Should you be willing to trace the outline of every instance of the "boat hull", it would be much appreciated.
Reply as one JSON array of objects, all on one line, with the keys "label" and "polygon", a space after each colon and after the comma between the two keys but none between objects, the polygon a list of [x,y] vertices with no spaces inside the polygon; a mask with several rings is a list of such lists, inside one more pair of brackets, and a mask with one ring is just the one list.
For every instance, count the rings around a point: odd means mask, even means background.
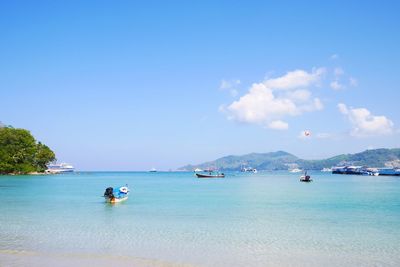
[{"label": "boat hull", "polygon": [[379,175],[384,176],[400,176],[400,169],[386,168],[382,168],[378,169],[378,171]]},{"label": "boat hull", "polygon": [[225,176],[224,174],[212,175],[202,174],[196,173],[197,178],[224,178]]},{"label": "boat hull", "polygon": [[105,201],[106,203],[110,203],[114,204],[115,203],[119,203],[127,200],[128,198],[128,196],[120,198],[111,198],[105,197]]},{"label": "boat hull", "polygon": [[311,182],[312,180],[310,176],[308,175],[304,176],[304,175],[300,177],[300,182]]}]

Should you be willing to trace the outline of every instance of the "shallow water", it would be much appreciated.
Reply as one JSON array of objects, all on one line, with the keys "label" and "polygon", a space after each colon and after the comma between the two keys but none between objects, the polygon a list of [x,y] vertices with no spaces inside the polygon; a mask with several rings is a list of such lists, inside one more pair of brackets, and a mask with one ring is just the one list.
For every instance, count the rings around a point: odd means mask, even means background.
[{"label": "shallow water", "polygon": [[[316,172],[311,174],[314,179],[313,183],[299,183],[299,175],[282,172],[260,172],[256,174],[228,173],[226,179],[197,179],[190,173],[163,172],[153,173],[129,172],[90,172],[72,174],[37,176],[0,176],[0,266],[86,266],[90,264],[97,266],[115,265],[124,266],[341,266],[400,266],[400,177],[343,176]],[[131,197],[125,202],[113,205],[104,203],[101,196],[106,187],[123,185],[130,185]]]}]

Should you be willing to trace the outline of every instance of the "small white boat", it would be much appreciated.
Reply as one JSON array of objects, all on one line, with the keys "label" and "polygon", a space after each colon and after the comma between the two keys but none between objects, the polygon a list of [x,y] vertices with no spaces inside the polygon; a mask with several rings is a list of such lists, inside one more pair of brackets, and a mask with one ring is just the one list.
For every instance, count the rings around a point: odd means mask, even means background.
[{"label": "small white boat", "polygon": [[129,198],[128,197],[130,191],[127,185],[115,189],[112,187],[107,187],[104,194],[105,202],[110,203],[117,203],[125,201]]},{"label": "small white boat", "polygon": [[323,172],[332,172],[332,168],[324,168],[320,171]]},{"label": "small white boat", "polygon": [[300,179],[301,182],[311,182],[312,180],[310,175],[307,175],[307,170],[304,174],[304,175],[301,176]]},{"label": "small white boat", "polygon": [[196,172],[203,172],[203,170],[199,168],[197,168],[193,171]]},{"label": "small white boat", "polygon": [[361,175],[377,176],[378,176],[381,174],[379,173],[377,168],[367,168],[363,170],[361,170]]},{"label": "small white boat", "polygon": [[49,174],[54,174],[65,173],[74,172],[74,168],[71,164],[65,163],[62,163],[58,164],[51,164],[47,165],[47,169],[45,172]]},{"label": "small white boat", "polygon": [[158,171],[154,168],[153,168],[148,172],[156,172]]},{"label": "small white boat", "polygon": [[248,172],[257,173],[258,172],[256,168],[248,167],[243,167],[242,169],[241,167],[241,172]]},{"label": "small white boat", "polygon": [[302,172],[302,170],[298,168],[295,168],[290,170],[288,171],[292,173],[297,173]]}]

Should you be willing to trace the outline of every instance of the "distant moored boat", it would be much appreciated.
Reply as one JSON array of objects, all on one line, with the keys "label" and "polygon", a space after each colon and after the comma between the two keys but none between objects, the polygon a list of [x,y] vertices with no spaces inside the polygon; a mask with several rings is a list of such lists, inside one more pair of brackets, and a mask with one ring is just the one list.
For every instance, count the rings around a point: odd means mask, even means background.
[{"label": "distant moored boat", "polygon": [[304,175],[301,176],[300,179],[301,182],[311,182],[312,180],[310,175],[307,175],[307,170],[304,174]]},{"label": "distant moored boat", "polygon": [[388,176],[400,176],[400,168],[381,168],[377,169],[377,170],[379,174],[379,175]]},{"label": "distant moored boat", "polygon": [[58,164],[50,164],[46,167],[49,168],[44,172],[52,174],[65,173],[72,172],[74,171],[74,167],[70,164],[66,163],[62,163]]},{"label": "distant moored boat", "polygon": [[256,168],[248,167],[242,167],[241,170],[241,172],[249,172],[256,173],[258,172]]},{"label": "distant moored boat", "polygon": [[203,174],[199,173],[196,173],[196,176],[199,178],[224,178],[226,174],[217,172],[216,173],[210,172],[208,174],[204,173]]}]

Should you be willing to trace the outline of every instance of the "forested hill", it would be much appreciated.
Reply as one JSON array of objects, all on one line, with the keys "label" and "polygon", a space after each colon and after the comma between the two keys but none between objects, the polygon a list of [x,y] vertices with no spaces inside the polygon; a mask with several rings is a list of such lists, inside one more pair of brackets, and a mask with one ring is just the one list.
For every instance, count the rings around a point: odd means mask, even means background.
[{"label": "forested hill", "polygon": [[203,163],[196,165],[187,165],[178,169],[191,171],[197,168],[203,169],[210,168],[216,168],[227,171],[230,170],[240,170],[242,166],[250,166],[259,170],[286,170],[292,167],[297,167],[305,169],[322,169],[322,168],[335,166],[339,164],[346,164],[367,166],[374,167],[396,166],[400,165],[400,148],[394,149],[378,149],[368,150],[354,154],[344,154],[326,159],[318,160],[307,160],[301,159],[287,152],[281,151],[266,153],[253,153],[240,156],[228,156],[220,158],[216,160]]}]

